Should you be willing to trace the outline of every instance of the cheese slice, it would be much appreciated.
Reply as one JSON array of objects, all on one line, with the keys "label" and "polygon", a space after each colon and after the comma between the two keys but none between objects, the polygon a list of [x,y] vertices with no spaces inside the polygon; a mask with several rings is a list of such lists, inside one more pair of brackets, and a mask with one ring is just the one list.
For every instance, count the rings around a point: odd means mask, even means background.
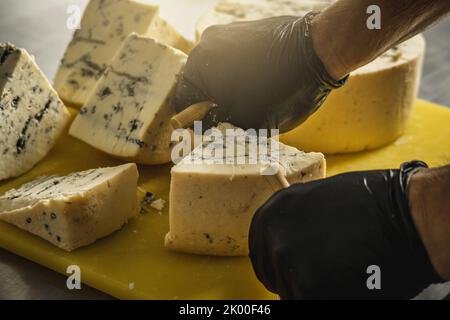
[{"label": "cheese slice", "polygon": [[[217,156],[209,147],[220,148],[216,140],[199,146],[188,156],[171,169],[171,175],[169,219],[170,223],[170,230],[165,239],[165,245],[168,249],[191,253],[224,256],[238,256],[248,254],[248,230],[255,211],[277,191],[282,188],[275,176],[261,174],[267,167],[267,163],[261,162],[251,162],[251,152],[240,157],[234,156],[231,163],[223,163],[224,158],[230,160],[226,150]],[[291,184],[309,181],[325,177],[326,165],[324,156],[319,153],[305,153],[294,148],[279,143],[279,156],[273,160],[278,165],[281,172]],[[245,135],[242,130],[237,130],[235,137]],[[270,146],[267,155],[271,158]]]},{"label": "cheese slice", "polygon": [[144,164],[155,164],[171,162],[171,136],[173,129],[170,123],[170,118],[175,114],[175,110],[169,101],[179,74],[184,66],[187,59],[187,55],[176,49],[169,47],[149,38],[131,34],[124,43],[105,73],[100,79],[91,95],[70,128],[70,134],[98,149],[117,157]]},{"label": "cheese slice", "polygon": [[138,172],[135,164],[126,164],[118,167],[97,169],[75,173],[63,177],[53,176],[40,178],[8,192],[0,198],[0,219],[38,236],[65,250],[70,251],[90,244],[101,238],[106,236],[121,228],[128,220],[137,215],[137,190]]},{"label": "cheese slice", "polygon": [[74,106],[82,106],[86,101],[93,87],[102,74],[111,59],[120,47],[128,35],[133,32],[151,37],[187,52],[192,48],[192,44],[182,36],[171,26],[158,15],[159,7],[155,5],[149,5],[131,0],[91,0],[88,5],[81,20],[81,28],[75,32],[72,40],[67,48],[56,75],[54,83],[56,89],[63,100]]},{"label": "cheese slice", "polygon": [[70,115],[43,73],[36,64],[34,60],[24,49],[20,49],[9,43],[2,43],[0,47],[0,180],[18,176],[26,172],[36,165],[51,149],[69,121]]}]

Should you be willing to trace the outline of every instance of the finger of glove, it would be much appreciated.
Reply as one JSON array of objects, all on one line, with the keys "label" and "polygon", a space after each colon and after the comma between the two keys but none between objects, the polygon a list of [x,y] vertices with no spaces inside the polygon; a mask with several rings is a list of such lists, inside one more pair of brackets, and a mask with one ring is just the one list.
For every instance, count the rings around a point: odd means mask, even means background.
[{"label": "finger of glove", "polygon": [[272,262],[267,258],[267,254],[270,250],[270,243],[266,243],[267,239],[265,229],[265,220],[266,212],[265,208],[267,205],[266,203],[264,206],[258,209],[253,218],[249,233],[249,255],[252,263],[253,269],[260,282],[262,282],[267,289],[272,292],[277,293],[277,289],[273,283],[274,273],[272,270],[273,266]]},{"label": "finger of glove", "polygon": [[202,120],[202,128],[203,132],[209,129],[218,125],[219,123],[230,122],[230,117],[229,119],[228,111],[226,108],[222,108],[216,105],[217,106],[214,106]]},{"label": "finger of glove", "polygon": [[178,113],[182,111],[192,105],[196,103],[210,100],[208,96],[199,88],[189,80],[187,78],[184,73],[182,74],[177,84],[175,92],[175,98],[173,104],[176,112]]},{"label": "finger of glove", "polygon": [[266,120],[266,126],[272,128],[278,128],[282,134],[283,133],[291,130],[298,126],[305,121],[323,104],[329,93],[327,90],[319,90],[315,88],[303,88],[305,89],[295,91],[291,96],[279,102],[275,105],[268,109]]},{"label": "finger of glove", "polygon": [[205,101],[212,100],[209,90],[208,84],[207,73],[205,69],[205,55],[207,55],[204,48],[203,42],[200,42],[191,52],[187,60],[186,65],[178,81],[176,88],[174,106],[176,111],[180,112],[192,105],[196,103]]},{"label": "finger of glove", "polygon": [[293,196],[289,189],[285,189],[279,191],[275,194],[263,205],[256,212],[252,220],[249,232],[249,246],[250,258],[256,275],[269,291],[280,294],[287,291],[283,279],[284,264],[279,259],[283,260],[283,255],[278,249],[280,248],[277,234],[278,227],[274,222],[280,223],[280,217],[279,213],[282,206],[291,201]]}]

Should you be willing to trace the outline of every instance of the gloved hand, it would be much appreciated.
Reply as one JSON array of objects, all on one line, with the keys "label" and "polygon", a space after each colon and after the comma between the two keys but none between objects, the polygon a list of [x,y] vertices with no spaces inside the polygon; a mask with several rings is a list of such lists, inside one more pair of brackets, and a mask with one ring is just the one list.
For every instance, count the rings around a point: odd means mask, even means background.
[{"label": "gloved hand", "polygon": [[303,18],[288,16],[277,17],[249,22],[238,22],[227,25],[214,26],[207,29],[197,47],[191,52],[184,72],[181,76],[176,90],[175,103],[176,112],[180,112],[194,103],[211,100],[217,104],[205,118],[203,124],[205,129],[221,122],[228,122],[245,129],[251,128],[272,129],[279,128],[281,132],[293,129],[305,120],[320,107],[332,89],[342,86],[347,78],[337,81],[333,80],[315,53],[310,36],[310,24],[314,13],[310,13]]},{"label": "gloved hand", "polygon": [[[256,275],[269,290],[278,294],[284,299],[399,299],[412,298],[431,283],[443,282],[435,272],[410,215],[408,200],[406,194],[409,178],[420,168],[427,167],[424,163],[416,161],[403,164],[400,170],[387,170],[347,173],[323,180],[294,185],[277,193],[257,211],[252,223],[249,236],[250,255]],[[380,268],[381,290],[368,290],[367,279],[372,275],[367,273],[367,268],[373,264]]]}]

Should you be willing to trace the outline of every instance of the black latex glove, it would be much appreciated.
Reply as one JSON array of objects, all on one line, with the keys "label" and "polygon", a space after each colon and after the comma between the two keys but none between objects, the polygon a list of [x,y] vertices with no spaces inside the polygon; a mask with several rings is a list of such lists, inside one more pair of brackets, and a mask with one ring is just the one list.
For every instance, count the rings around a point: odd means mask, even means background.
[{"label": "black latex glove", "polygon": [[[257,211],[251,226],[249,239],[250,255],[257,276],[269,290],[278,294],[285,299],[325,299],[329,298],[344,299],[350,298],[359,299],[404,299],[413,297],[430,284],[443,281],[437,275],[416,230],[410,214],[406,191],[410,175],[426,164],[417,161],[402,165],[401,170],[387,170],[349,173],[318,181],[295,185],[279,192]],[[378,265],[381,270],[381,290],[368,290],[366,282],[370,275],[366,273],[369,265]]]},{"label": "black latex glove", "polygon": [[344,84],[346,79],[335,81],[327,72],[314,51],[309,30],[311,19],[314,14],[310,13],[303,18],[288,16],[275,17],[251,22],[238,22],[227,25],[215,26],[209,28],[205,31],[199,44],[190,54],[185,70],[180,79],[176,90],[175,107],[178,112],[195,103],[212,99],[217,105],[204,120],[203,127],[207,128],[220,122],[229,122],[244,129],[253,128],[273,129],[278,128],[283,132],[294,128],[304,121],[321,106],[331,90]]}]

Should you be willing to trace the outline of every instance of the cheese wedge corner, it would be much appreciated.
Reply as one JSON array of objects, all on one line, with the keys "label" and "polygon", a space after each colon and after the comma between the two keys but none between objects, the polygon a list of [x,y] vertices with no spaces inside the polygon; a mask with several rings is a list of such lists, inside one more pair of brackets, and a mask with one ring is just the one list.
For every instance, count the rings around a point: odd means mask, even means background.
[{"label": "cheese wedge corner", "polygon": [[63,132],[70,120],[69,112],[52,87],[44,74],[37,65],[33,57],[28,54],[26,50],[18,48],[10,43],[0,43],[0,180],[19,176],[30,170],[47,155]]},{"label": "cheese wedge corner", "polygon": [[90,244],[120,229],[130,219],[138,214],[137,191],[138,172],[135,164],[126,164],[117,167],[94,169],[61,177],[57,176],[42,177],[25,184],[19,188],[11,190],[0,198],[0,220],[7,222],[44,239],[56,246],[67,251],[71,251]]}]

